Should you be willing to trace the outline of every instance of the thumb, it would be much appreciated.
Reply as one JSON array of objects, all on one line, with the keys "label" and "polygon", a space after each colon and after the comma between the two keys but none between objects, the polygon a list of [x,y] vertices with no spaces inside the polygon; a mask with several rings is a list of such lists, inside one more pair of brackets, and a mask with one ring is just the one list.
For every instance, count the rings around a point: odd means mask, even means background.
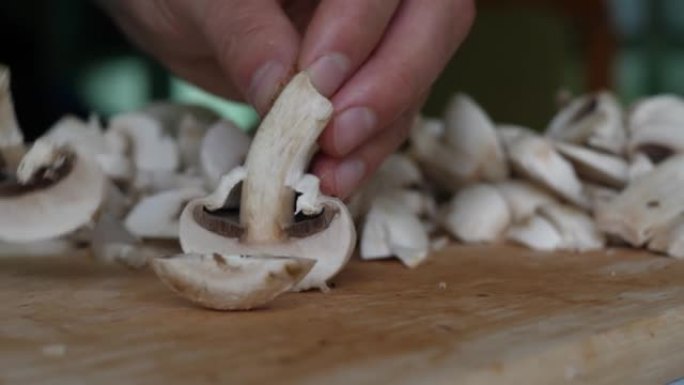
[{"label": "thumb", "polygon": [[282,87],[294,73],[298,54],[300,37],[278,2],[271,0],[252,0],[248,1],[236,0],[206,0],[202,12],[198,13],[198,24],[208,40],[222,69],[244,97],[260,114],[264,114],[270,107],[274,99]]}]

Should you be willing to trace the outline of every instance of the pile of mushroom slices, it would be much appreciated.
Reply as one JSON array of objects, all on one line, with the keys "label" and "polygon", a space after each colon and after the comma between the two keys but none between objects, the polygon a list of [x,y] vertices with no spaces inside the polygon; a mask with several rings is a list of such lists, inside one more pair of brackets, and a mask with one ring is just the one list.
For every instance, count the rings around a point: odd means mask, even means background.
[{"label": "pile of mushroom slices", "polygon": [[170,248],[162,242],[143,242],[147,240],[178,240],[180,212],[189,200],[204,196],[218,185],[221,176],[244,161],[251,138],[232,123],[221,119],[213,112],[193,106],[163,103],[153,104],[140,110],[119,115],[110,119],[105,130],[96,116],[85,122],[73,116],[64,117],[33,143],[25,143],[16,118],[10,88],[10,71],[3,66],[0,71],[0,208],[0,253],[5,255],[38,254],[61,254],[89,245],[96,260],[115,261],[131,267],[144,267],[151,258]]},{"label": "pile of mushroom slices", "polygon": [[397,257],[408,267],[417,266],[433,250],[444,244],[444,231],[463,244],[513,243],[539,251],[560,250],[582,252],[614,246],[628,246],[644,248],[678,258],[684,258],[684,194],[684,148],[684,100],[671,94],[646,98],[625,109],[607,91],[567,100],[542,134],[524,127],[494,123],[477,103],[466,95],[457,94],[451,100],[442,119],[422,117],[416,121],[406,148],[389,158],[371,182],[351,200],[351,206],[361,227],[360,256],[365,259]]}]

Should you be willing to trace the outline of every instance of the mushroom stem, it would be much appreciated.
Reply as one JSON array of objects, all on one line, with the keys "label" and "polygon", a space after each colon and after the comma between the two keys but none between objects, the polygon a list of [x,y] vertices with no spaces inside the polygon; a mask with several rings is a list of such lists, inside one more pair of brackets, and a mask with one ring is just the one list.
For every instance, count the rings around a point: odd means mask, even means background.
[{"label": "mushroom stem", "polygon": [[247,175],[243,183],[241,198],[240,221],[245,230],[245,240],[252,243],[272,243],[281,241],[286,238],[285,228],[293,222],[294,214],[295,191],[292,186],[301,178],[316,148],[316,141],[332,115],[333,110],[331,102],[317,92],[306,74],[300,73],[290,82],[263,121],[256,134],[246,160]]}]

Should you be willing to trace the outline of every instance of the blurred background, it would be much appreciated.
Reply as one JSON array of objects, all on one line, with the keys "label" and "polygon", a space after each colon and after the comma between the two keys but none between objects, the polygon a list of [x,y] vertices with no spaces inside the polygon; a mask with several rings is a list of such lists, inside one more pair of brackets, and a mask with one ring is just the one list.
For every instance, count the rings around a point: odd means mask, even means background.
[{"label": "blurred background", "polygon": [[[450,95],[457,91],[470,93],[496,121],[526,125],[536,129],[543,129],[554,112],[557,92],[562,89],[577,93],[603,89],[612,89],[625,104],[645,95],[668,92],[684,94],[684,0],[478,0],[478,17],[470,36],[436,85],[425,109],[426,114],[439,115]],[[85,117],[93,112],[103,117],[139,107],[153,100],[166,99],[198,103],[214,107],[246,129],[257,122],[257,115],[247,106],[218,99],[170,75],[156,63],[143,55],[122,36],[113,24],[91,1],[82,0],[0,1],[0,31],[4,37],[0,60],[11,65],[13,76],[12,87],[19,119],[29,138],[35,137],[62,116],[69,113]]]}]

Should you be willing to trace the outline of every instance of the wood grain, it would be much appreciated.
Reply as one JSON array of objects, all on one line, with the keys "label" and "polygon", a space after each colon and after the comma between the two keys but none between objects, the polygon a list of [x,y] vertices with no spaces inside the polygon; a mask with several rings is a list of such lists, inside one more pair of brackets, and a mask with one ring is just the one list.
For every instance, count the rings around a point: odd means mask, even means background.
[{"label": "wood grain", "polygon": [[227,314],[200,309],[174,296],[152,274],[98,265],[81,255],[56,257],[0,258],[0,384],[193,384],[216,383],[435,384],[664,384],[684,375],[684,262],[625,251],[581,255],[537,253],[510,247],[452,247],[432,257],[429,262],[413,271],[391,261],[350,264],[330,293],[286,294],[265,310]]}]

